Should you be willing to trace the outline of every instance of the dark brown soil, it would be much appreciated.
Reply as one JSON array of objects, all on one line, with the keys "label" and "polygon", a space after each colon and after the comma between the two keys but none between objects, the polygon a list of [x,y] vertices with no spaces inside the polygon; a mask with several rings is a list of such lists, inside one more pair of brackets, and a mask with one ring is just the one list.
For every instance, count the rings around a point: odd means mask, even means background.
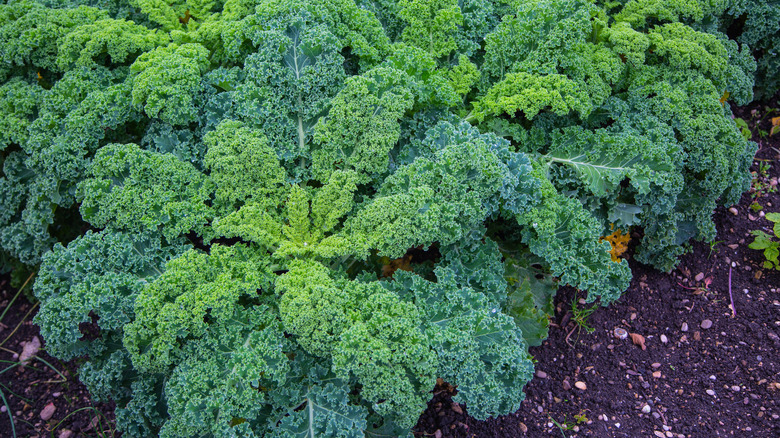
[{"label": "dark brown soil", "polygon": [[[530,350],[537,362],[537,377],[525,387],[527,398],[517,413],[486,421],[476,421],[467,415],[469,408],[452,404],[452,388],[439,387],[415,429],[417,436],[450,437],[654,437],[780,437],[780,272],[762,268],[763,254],[748,248],[751,230],[769,230],[771,224],[749,206],[756,199],[765,212],[780,211],[780,193],[770,193],[780,174],[780,135],[756,137],[761,147],[754,162],[759,192],[745,194],[733,213],[724,207],[715,213],[719,241],[713,246],[696,242],[673,273],[662,273],[630,260],[635,279],[624,296],[610,307],[597,309],[579,326],[571,304],[581,298],[574,289],[563,289],[556,298],[557,310],[547,342]],[[48,356],[44,349],[23,368],[17,356],[25,343],[40,335],[31,321],[36,306],[19,296],[0,323],[0,395],[0,437],[66,437],[113,436],[113,406],[92,402],[76,375],[77,361],[63,363]],[[749,122],[754,132],[770,130],[772,114],[766,116],[765,104],[738,110],[737,115]],[[0,278],[0,314],[15,294],[6,277]],[[644,350],[631,339],[617,339],[614,334],[616,327],[644,338]],[[56,408],[50,420],[41,420],[41,412],[51,403]],[[772,165],[765,175],[759,174],[759,163]],[[576,304],[577,310],[589,309],[584,304]],[[769,107],[779,108],[776,97]]]}]

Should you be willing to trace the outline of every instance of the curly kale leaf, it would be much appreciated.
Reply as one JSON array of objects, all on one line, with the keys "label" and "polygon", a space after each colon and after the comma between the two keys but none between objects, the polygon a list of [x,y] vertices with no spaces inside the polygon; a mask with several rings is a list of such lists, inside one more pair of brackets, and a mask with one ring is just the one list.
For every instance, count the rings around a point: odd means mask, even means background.
[{"label": "curly kale leaf", "polygon": [[359,438],[364,436],[363,432],[367,427],[368,408],[354,403],[350,394],[352,388],[314,358],[298,348],[291,353],[290,370],[285,385],[280,385],[270,390],[268,396],[274,406],[267,415],[266,423],[269,437],[298,438],[324,436],[339,438]]},{"label": "curly kale leaf", "polygon": [[207,178],[190,164],[179,160],[171,154],[160,154],[143,150],[133,144],[112,144],[100,149],[93,160],[90,170],[90,177],[83,180],[78,187],[78,195],[81,202],[80,210],[83,218],[96,227],[110,226],[127,231],[160,230],[168,239],[194,231],[203,232],[203,227],[213,215],[212,210],[206,203],[214,189]]},{"label": "curly kale leaf", "polygon": [[543,258],[550,266],[552,273],[561,279],[561,282],[588,291],[588,300],[592,302],[599,296],[602,304],[606,305],[618,298],[627,287],[630,279],[630,271],[625,260],[618,263],[612,261],[609,253],[610,245],[599,240],[603,228],[593,216],[586,211],[578,200],[559,194],[551,183],[541,175],[543,169],[537,168],[535,172],[541,180],[540,201],[534,209],[516,216],[518,222],[522,227],[522,240],[533,253]]},{"label": "curly kale leaf", "polygon": [[63,72],[75,66],[84,66],[89,67],[95,64],[107,65],[127,63],[139,55],[169,42],[169,37],[164,33],[155,31],[126,20],[107,19],[79,26],[68,33],[59,41],[58,50],[57,65]]},{"label": "curly kale leaf", "polygon": [[256,130],[245,127],[239,122],[231,120],[223,120],[215,130],[208,133],[203,140],[208,149],[204,159],[204,167],[210,171],[210,179],[216,188],[214,205],[219,211],[232,212],[241,206],[250,202],[263,206],[275,207],[284,190],[286,174],[280,164],[275,152],[268,144],[266,137]]},{"label": "curly kale leaf", "polygon": [[17,77],[3,83],[0,87],[0,153],[12,144],[20,145],[25,144],[29,135],[28,129],[35,117],[43,96],[43,89]]},{"label": "curly kale leaf", "polygon": [[173,125],[184,125],[194,121],[197,115],[194,98],[201,90],[201,76],[209,68],[208,49],[198,44],[189,43],[181,45],[173,44],[163,47],[159,47],[138,57],[130,68],[134,72],[132,97],[134,105],[141,106],[149,118],[158,118]]},{"label": "curly kale leaf", "polygon": [[396,294],[386,290],[377,282],[368,283],[332,279],[328,268],[316,262],[292,263],[289,271],[276,281],[277,292],[282,293],[279,308],[286,331],[297,336],[297,340],[302,347],[315,356],[333,358],[333,372],[343,380],[349,380],[352,375],[362,387],[361,396],[372,403],[373,409],[382,414],[396,414],[401,424],[411,428],[427,400],[421,395],[435,385],[434,360],[432,352],[419,328],[422,322],[415,306],[400,300]]},{"label": "curly kale leaf", "polygon": [[469,407],[469,414],[479,419],[515,412],[524,398],[524,392],[515,390],[531,379],[533,372],[533,365],[527,352],[527,345],[513,319],[500,311],[497,304],[489,300],[486,296],[471,289],[460,287],[453,273],[446,268],[437,268],[435,272],[438,280],[435,284],[408,272],[396,272],[394,283],[387,285],[404,299],[413,302],[423,315],[425,333],[438,357],[437,376],[458,387],[458,394],[452,398],[457,402],[463,402]]},{"label": "curly kale leaf", "polygon": [[4,80],[11,70],[29,68],[58,71],[57,59],[60,42],[63,37],[80,25],[87,25],[109,17],[105,11],[95,8],[83,6],[76,8],[48,8],[35,1],[15,1],[0,6],[0,59],[4,65],[0,67],[0,80]]},{"label": "curly kale leaf", "polygon": [[392,258],[403,256],[407,249],[419,246],[429,247],[434,241],[446,246],[461,239],[471,230],[481,228],[485,219],[498,214],[501,208],[516,212],[524,211],[530,206],[533,193],[538,184],[530,175],[530,162],[524,154],[510,152],[508,142],[491,134],[483,135],[466,123],[455,125],[444,122],[428,132],[426,139],[419,147],[417,157],[412,163],[401,167],[384,181],[376,197],[360,206],[356,214],[347,220],[346,227],[350,233],[363,236],[369,246]]},{"label": "curly kale leaf", "polygon": [[214,436],[234,436],[239,430],[250,431],[249,425],[261,430],[266,403],[270,402],[268,392],[274,388],[286,385],[287,376],[290,371],[289,361],[285,353],[290,347],[283,334],[277,313],[269,306],[262,305],[244,309],[237,307],[229,318],[219,320],[209,326],[204,335],[195,341],[186,343],[183,349],[184,360],[176,365],[165,384],[165,397],[170,417],[160,431],[160,437],[197,437],[208,431]]},{"label": "curly kale leaf", "polygon": [[291,174],[297,175],[305,171],[305,165],[309,160],[313,126],[326,111],[330,101],[340,89],[345,77],[338,41],[324,26],[307,24],[303,17],[293,17],[296,21],[291,21],[285,29],[264,31],[260,50],[246,59],[244,70],[246,80],[236,88],[233,98],[236,103],[235,112],[247,126],[260,128],[284,163],[299,162],[290,168]]},{"label": "curly kale leaf", "polygon": [[273,275],[261,252],[242,245],[227,247],[213,244],[210,255],[192,250],[169,262],[164,273],[140,293],[135,300],[135,320],[125,327],[124,345],[130,353],[135,367],[144,372],[164,372],[187,356],[185,349],[186,341],[204,337],[212,324],[224,323],[233,317],[234,311],[240,299],[251,299],[258,296],[258,290],[269,291]]},{"label": "curly kale leaf", "polygon": [[457,48],[455,37],[459,25],[463,25],[463,16],[456,0],[399,0],[398,5],[398,17],[406,23],[401,35],[404,42],[427,51],[433,58],[439,58],[448,55]]},{"label": "curly kale leaf", "polygon": [[106,333],[122,333],[123,327],[133,319],[133,301],[145,285],[160,275],[166,262],[186,250],[187,246],[181,240],[165,241],[153,234],[128,234],[110,230],[97,233],[90,232],[70,243],[67,248],[59,244],[44,258],[34,289],[36,296],[42,302],[36,321],[40,326],[50,351],[63,359],[67,359],[86,354],[99,355],[106,346],[101,340],[87,341],[79,330],[79,324],[92,322],[90,312],[98,319],[98,326]]},{"label": "curly kale leaf", "polygon": [[409,85],[410,79],[402,72],[391,68],[381,67],[351,78],[346,81],[345,86],[331,102],[332,106],[327,116],[316,125],[314,131],[314,139],[317,146],[312,152],[313,160],[312,166],[315,179],[326,180],[335,169],[352,169],[365,176],[364,181],[370,181],[373,176],[384,173],[387,169],[389,161],[389,152],[400,138],[400,121],[414,103],[414,97]]}]

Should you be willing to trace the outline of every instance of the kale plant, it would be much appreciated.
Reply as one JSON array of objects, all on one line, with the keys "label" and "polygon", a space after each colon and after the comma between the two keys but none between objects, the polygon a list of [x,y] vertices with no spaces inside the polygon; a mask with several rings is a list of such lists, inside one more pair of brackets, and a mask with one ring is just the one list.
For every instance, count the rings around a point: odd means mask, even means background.
[{"label": "kale plant", "polygon": [[42,305],[36,320],[52,354],[63,359],[86,357],[79,376],[97,400],[115,400],[118,426],[127,437],[254,436],[405,436],[415,423],[439,377],[458,387],[456,399],[479,420],[517,410],[534,369],[527,348],[542,342],[558,284],[587,290],[589,302],[611,303],[627,288],[631,272],[602,236],[637,229],[644,234],[635,257],[661,269],[670,270],[690,239],[712,240],[714,207],[735,202],[751,181],[747,170],[756,147],[741,135],[731,117],[730,102],[750,102],[756,65],[750,49],[686,9],[673,16],[663,9],[673,2],[614,2],[604,6],[583,0],[294,0],[16,0],[0,6],[0,252],[4,266],[40,267],[34,290]]}]

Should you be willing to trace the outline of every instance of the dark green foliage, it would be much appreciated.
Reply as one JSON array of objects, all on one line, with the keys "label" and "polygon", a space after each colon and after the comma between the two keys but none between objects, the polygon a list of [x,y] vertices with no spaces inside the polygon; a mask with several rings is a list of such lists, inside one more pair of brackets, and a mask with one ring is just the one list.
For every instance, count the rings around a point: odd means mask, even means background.
[{"label": "dark green foliage", "polygon": [[36,320],[51,352],[62,359],[85,358],[79,374],[97,400],[114,400],[118,427],[126,437],[315,437],[408,436],[439,377],[458,387],[457,399],[478,419],[516,411],[534,367],[526,349],[544,341],[556,287],[566,284],[587,291],[588,300],[607,304],[617,299],[631,279],[627,261],[614,258],[604,234],[643,229],[637,259],[670,270],[689,239],[713,239],[712,211],[717,205],[735,202],[750,180],[747,171],[755,146],[744,139],[731,120],[730,102],[750,102],[757,57],[759,75],[772,68],[774,3],[649,0],[594,2],[583,0],[324,0],[22,0],[0,5],[0,267],[41,268],[34,290],[42,305]]}]

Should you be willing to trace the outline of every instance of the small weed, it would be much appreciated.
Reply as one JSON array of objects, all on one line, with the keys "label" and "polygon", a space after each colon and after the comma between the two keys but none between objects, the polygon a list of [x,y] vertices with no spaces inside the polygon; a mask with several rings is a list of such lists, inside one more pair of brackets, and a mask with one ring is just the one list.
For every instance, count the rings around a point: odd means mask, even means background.
[{"label": "small weed", "polygon": [[770,193],[774,193],[777,191],[777,187],[770,184],[768,180],[768,175],[771,165],[768,161],[763,160],[759,160],[758,165],[759,167],[757,171],[752,172],[753,177],[750,190],[751,195],[753,199],[750,206],[751,210],[757,212],[763,209],[763,206],[759,203],[759,199]]},{"label": "small weed", "polygon": [[595,306],[587,307],[579,307],[577,297],[572,300],[571,307],[572,315],[572,319],[578,327],[585,330],[588,333],[592,333],[596,330],[588,324],[588,320],[591,315],[595,312],[596,308]]},{"label": "small weed", "polygon": [[725,242],[721,240],[722,241],[715,241],[710,243],[709,245],[710,249],[708,257],[708,259],[715,253],[717,252],[716,246],[720,243],[721,243]]},{"label": "small weed", "polygon": [[756,250],[763,250],[763,254],[766,260],[764,261],[763,266],[766,269],[775,269],[780,270],[780,241],[774,238],[780,239],[780,213],[769,213],[765,216],[768,221],[774,222],[773,231],[774,237],[771,235],[759,230],[750,231],[755,238],[753,242],[748,245],[749,248]]},{"label": "small weed", "polygon": [[564,437],[566,438],[565,432],[568,431],[574,430],[576,426],[588,422],[589,420],[585,414],[584,411],[580,411],[580,413],[573,416],[573,420],[568,420],[565,416],[562,423],[555,420],[552,416],[548,415],[548,419],[554,424],[558,427]]},{"label": "small weed", "polygon": [[[592,333],[596,330],[589,325],[587,321],[591,314],[595,312],[597,306],[585,307],[578,307],[578,299],[576,295],[571,302],[571,321],[575,322],[575,327],[570,330],[565,339],[565,342],[571,347],[575,346],[569,342],[569,339],[576,329],[578,332],[578,338],[580,333],[583,329],[588,333]],[[575,345],[576,343],[578,340],[575,340]]]}]

